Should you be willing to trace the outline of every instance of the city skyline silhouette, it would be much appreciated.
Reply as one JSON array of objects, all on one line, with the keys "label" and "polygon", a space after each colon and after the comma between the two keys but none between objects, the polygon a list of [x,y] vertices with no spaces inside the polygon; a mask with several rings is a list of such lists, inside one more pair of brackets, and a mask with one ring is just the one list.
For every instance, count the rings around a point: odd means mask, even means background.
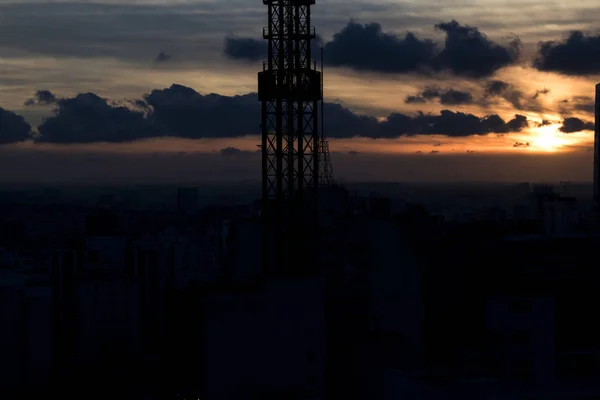
[{"label": "city skyline silhouette", "polygon": [[600,38],[594,27],[597,5],[585,0],[569,8],[559,1],[554,8],[535,0],[525,4],[454,1],[441,9],[435,0],[349,3],[339,0],[187,1],[15,2],[0,0],[0,343],[0,398],[14,399],[45,397],[97,399],[124,397],[143,400],[388,399],[572,399],[600,397],[600,331],[592,317],[599,298],[597,252],[600,236]]}]

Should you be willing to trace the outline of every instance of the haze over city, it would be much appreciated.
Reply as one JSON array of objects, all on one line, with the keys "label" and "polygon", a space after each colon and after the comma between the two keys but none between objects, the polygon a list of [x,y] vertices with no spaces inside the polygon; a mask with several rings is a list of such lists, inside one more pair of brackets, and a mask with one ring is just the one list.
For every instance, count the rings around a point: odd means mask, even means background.
[{"label": "haze over city", "polygon": [[0,399],[61,398],[159,400],[202,400],[581,399],[600,399],[600,327],[593,318],[599,303],[600,185],[600,9],[595,1],[487,0],[0,0],[0,335]]},{"label": "haze over city", "polygon": [[[319,42],[325,46],[325,135],[329,138],[336,175],[343,180],[591,181],[594,85],[600,78],[600,34],[597,27],[600,11],[595,1],[419,1],[351,1],[325,0],[318,3],[313,20],[319,38],[313,52],[319,63]],[[261,29],[267,22],[262,2],[193,0],[189,1],[0,1],[0,106],[3,110],[1,181],[9,182],[140,181],[190,181],[258,179],[259,164],[260,105],[256,93],[256,75],[267,55]]]}]

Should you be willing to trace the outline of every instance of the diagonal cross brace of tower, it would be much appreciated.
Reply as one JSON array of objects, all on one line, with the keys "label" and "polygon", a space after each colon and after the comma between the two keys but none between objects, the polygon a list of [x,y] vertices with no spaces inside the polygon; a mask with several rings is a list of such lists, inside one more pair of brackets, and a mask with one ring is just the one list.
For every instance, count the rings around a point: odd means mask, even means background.
[{"label": "diagonal cross brace of tower", "polygon": [[316,38],[315,30],[311,25],[311,5],[315,5],[315,0],[262,0],[268,7],[268,26],[263,29],[263,36],[268,42],[268,60],[263,63],[263,70],[258,73],[258,95],[262,105],[262,185],[264,233],[263,261],[268,270],[290,269],[295,264],[309,261],[305,258],[315,249],[312,241],[316,235],[316,225],[317,189],[319,185],[319,157],[318,102],[322,100],[321,75],[311,57],[311,41]]}]

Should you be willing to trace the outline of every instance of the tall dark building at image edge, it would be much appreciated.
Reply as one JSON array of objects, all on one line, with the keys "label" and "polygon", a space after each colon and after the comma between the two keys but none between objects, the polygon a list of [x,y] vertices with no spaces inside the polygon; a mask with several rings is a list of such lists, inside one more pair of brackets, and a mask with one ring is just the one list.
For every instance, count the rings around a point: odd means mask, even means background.
[{"label": "tall dark building at image edge", "polygon": [[594,158],[594,193],[594,198],[597,208],[600,209],[600,83],[596,84],[595,105],[595,125]]}]

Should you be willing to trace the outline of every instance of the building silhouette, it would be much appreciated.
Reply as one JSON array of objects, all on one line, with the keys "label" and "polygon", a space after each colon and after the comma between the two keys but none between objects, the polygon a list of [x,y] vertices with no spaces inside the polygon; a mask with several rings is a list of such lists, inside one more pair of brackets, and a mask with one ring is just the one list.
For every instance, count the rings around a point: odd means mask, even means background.
[{"label": "building silhouette", "polygon": [[596,203],[600,204],[600,83],[596,85],[595,102],[595,115],[594,158],[594,198]]},{"label": "building silhouette", "polygon": [[207,400],[285,398],[315,399],[433,399],[600,398],[600,329],[593,318],[599,301],[598,226],[593,220],[600,202],[600,85],[596,86],[596,120],[593,185],[520,183],[512,185],[439,188],[393,184],[336,185],[327,142],[318,131],[318,102],[323,100],[323,82],[311,58],[311,40],[317,36],[310,25],[312,0],[264,0],[270,18],[263,34],[271,54],[258,78],[263,124],[261,198],[227,204],[202,204],[208,188],[144,188],[135,193],[103,188],[93,192],[78,188],[84,200],[67,199],[67,188],[35,188],[35,194],[10,191],[0,196],[0,394],[3,399],[57,396],[92,399],[122,396],[139,399],[201,398]]}]

